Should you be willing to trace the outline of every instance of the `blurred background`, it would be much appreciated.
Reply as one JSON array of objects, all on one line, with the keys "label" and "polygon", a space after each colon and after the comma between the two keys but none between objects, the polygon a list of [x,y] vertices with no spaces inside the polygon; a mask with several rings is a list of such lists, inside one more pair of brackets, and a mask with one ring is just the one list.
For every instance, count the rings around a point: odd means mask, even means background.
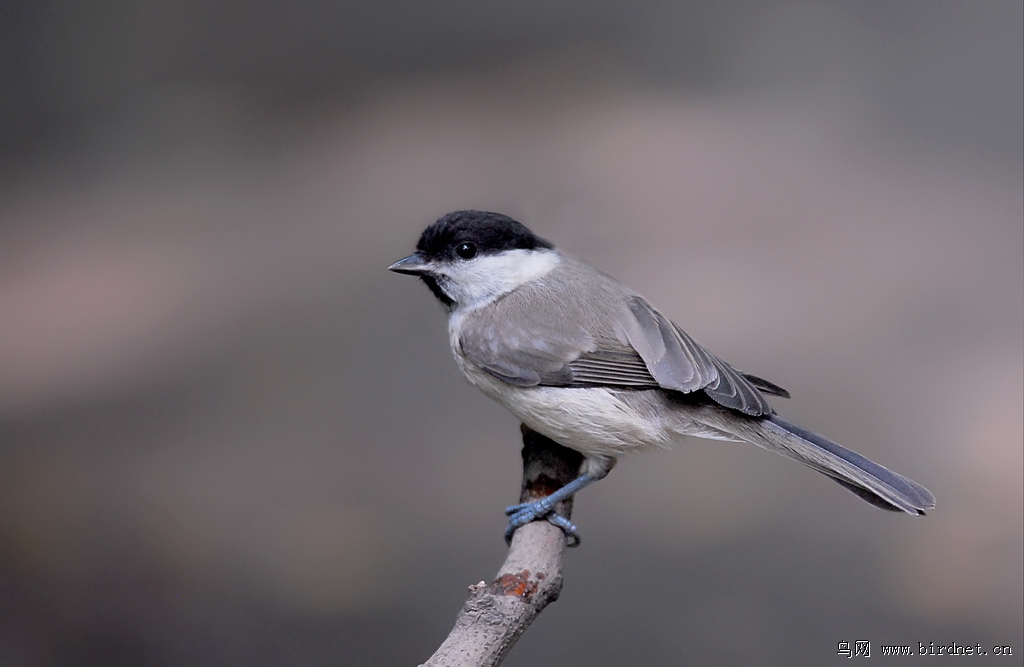
[{"label": "blurred background", "polygon": [[521,444],[515,420],[462,380],[449,354],[444,313],[423,285],[385,269],[412,250],[422,228],[446,211],[470,207],[502,211],[638,290],[718,356],[790,389],[794,400],[774,402],[781,413],[927,485],[939,506],[924,520],[880,512],[816,473],[747,445],[690,440],[673,451],[629,458],[576,502],[584,545],[567,556],[564,594],[527,633],[505,664],[615,665],[628,664],[819,665],[838,660],[838,641],[869,640],[876,659],[882,643],[1011,646],[1019,665],[1022,637],[1024,274],[1022,5],[1019,1],[619,2],[208,1],[76,2],[9,0],[0,9],[0,664],[15,666],[412,665],[425,660],[446,635],[471,583],[492,578],[504,556],[502,507],[518,498]]}]

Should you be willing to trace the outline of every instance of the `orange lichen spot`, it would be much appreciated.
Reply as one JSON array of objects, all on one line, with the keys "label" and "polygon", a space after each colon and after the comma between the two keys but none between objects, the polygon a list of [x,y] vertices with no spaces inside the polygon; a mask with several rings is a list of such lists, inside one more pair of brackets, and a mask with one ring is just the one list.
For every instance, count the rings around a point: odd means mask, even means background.
[{"label": "orange lichen spot", "polygon": [[527,492],[531,497],[538,498],[542,498],[552,494],[564,485],[556,479],[542,473],[538,477],[527,484]]},{"label": "orange lichen spot", "polygon": [[[524,570],[518,573],[514,573],[504,574],[493,582],[490,587],[490,592],[495,595],[514,596],[518,597],[528,603],[536,592],[538,588],[538,582],[530,580],[530,570]],[[542,575],[538,578],[543,578]]]}]

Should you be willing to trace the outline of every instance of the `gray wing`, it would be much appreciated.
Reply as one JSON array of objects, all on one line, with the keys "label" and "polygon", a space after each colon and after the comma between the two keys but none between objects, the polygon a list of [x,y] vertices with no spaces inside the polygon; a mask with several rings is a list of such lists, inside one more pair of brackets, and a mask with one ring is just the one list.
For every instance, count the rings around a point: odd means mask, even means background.
[{"label": "gray wing", "polygon": [[475,326],[464,327],[458,343],[464,357],[494,377],[516,386],[547,386],[580,387],[606,386],[637,389],[661,387],[637,352],[627,345],[620,345],[612,341],[599,342],[583,329],[569,333],[548,330],[543,332],[524,330],[513,332],[507,328],[479,323]]},{"label": "gray wing", "polygon": [[[637,295],[627,299],[631,316],[606,337],[596,337],[584,328],[568,330],[537,319],[535,313],[519,312],[516,317],[466,322],[459,338],[460,349],[465,358],[494,377],[515,386],[614,387],[631,389],[660,388],[687,393],[703,390],[715,403],[755,416],[774,414],[759,390],[782,396],[789,396],[784,389],[754,376],[746,376],[708,352]],[[518,323],[515,329],[508,326],[509,321]]]},{"label": "gray wing", "polygon": [[689,393],[702,389],[714,402],[752,416],[770,415],[775,413],[755,385],[771,385],[772,393],[782,394],[785,390],[753,376],[749,379],[730,365],[714,356],[697,343],[684,331],[666,318],[641,297],[633,296],[627,300],[634,322],[627,323],[622,332],[646,364],[652,375],[663,388]]},{"label": "gray wing", "polygon": [[790,393],[784,388],[769,381],[754,375],[740,371],[741,375],[763,394],[767,394],[784,398],[791,398]]}]

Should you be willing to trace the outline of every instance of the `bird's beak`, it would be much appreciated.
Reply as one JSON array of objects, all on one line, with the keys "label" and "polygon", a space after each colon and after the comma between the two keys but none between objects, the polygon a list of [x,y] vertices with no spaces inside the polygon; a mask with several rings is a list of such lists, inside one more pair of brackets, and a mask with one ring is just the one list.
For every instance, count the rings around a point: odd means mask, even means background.
[{"label": "bird's beak", "polygon": [[389,270],[399,273],[419,276],[429,271],[429,264],[418,252],[400,260],[388,267]]}]

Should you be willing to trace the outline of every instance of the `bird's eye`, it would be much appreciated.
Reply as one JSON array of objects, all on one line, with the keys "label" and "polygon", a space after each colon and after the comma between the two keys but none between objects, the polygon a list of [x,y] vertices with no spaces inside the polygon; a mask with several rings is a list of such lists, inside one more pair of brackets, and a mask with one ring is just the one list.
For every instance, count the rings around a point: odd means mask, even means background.
[{"label": "bird's eye", "polygon": [[463,242],[458,245],[455,250],[456,254],[463,259],[471,259],[477,255],[477,248],[475,244],[471,242]]}]

